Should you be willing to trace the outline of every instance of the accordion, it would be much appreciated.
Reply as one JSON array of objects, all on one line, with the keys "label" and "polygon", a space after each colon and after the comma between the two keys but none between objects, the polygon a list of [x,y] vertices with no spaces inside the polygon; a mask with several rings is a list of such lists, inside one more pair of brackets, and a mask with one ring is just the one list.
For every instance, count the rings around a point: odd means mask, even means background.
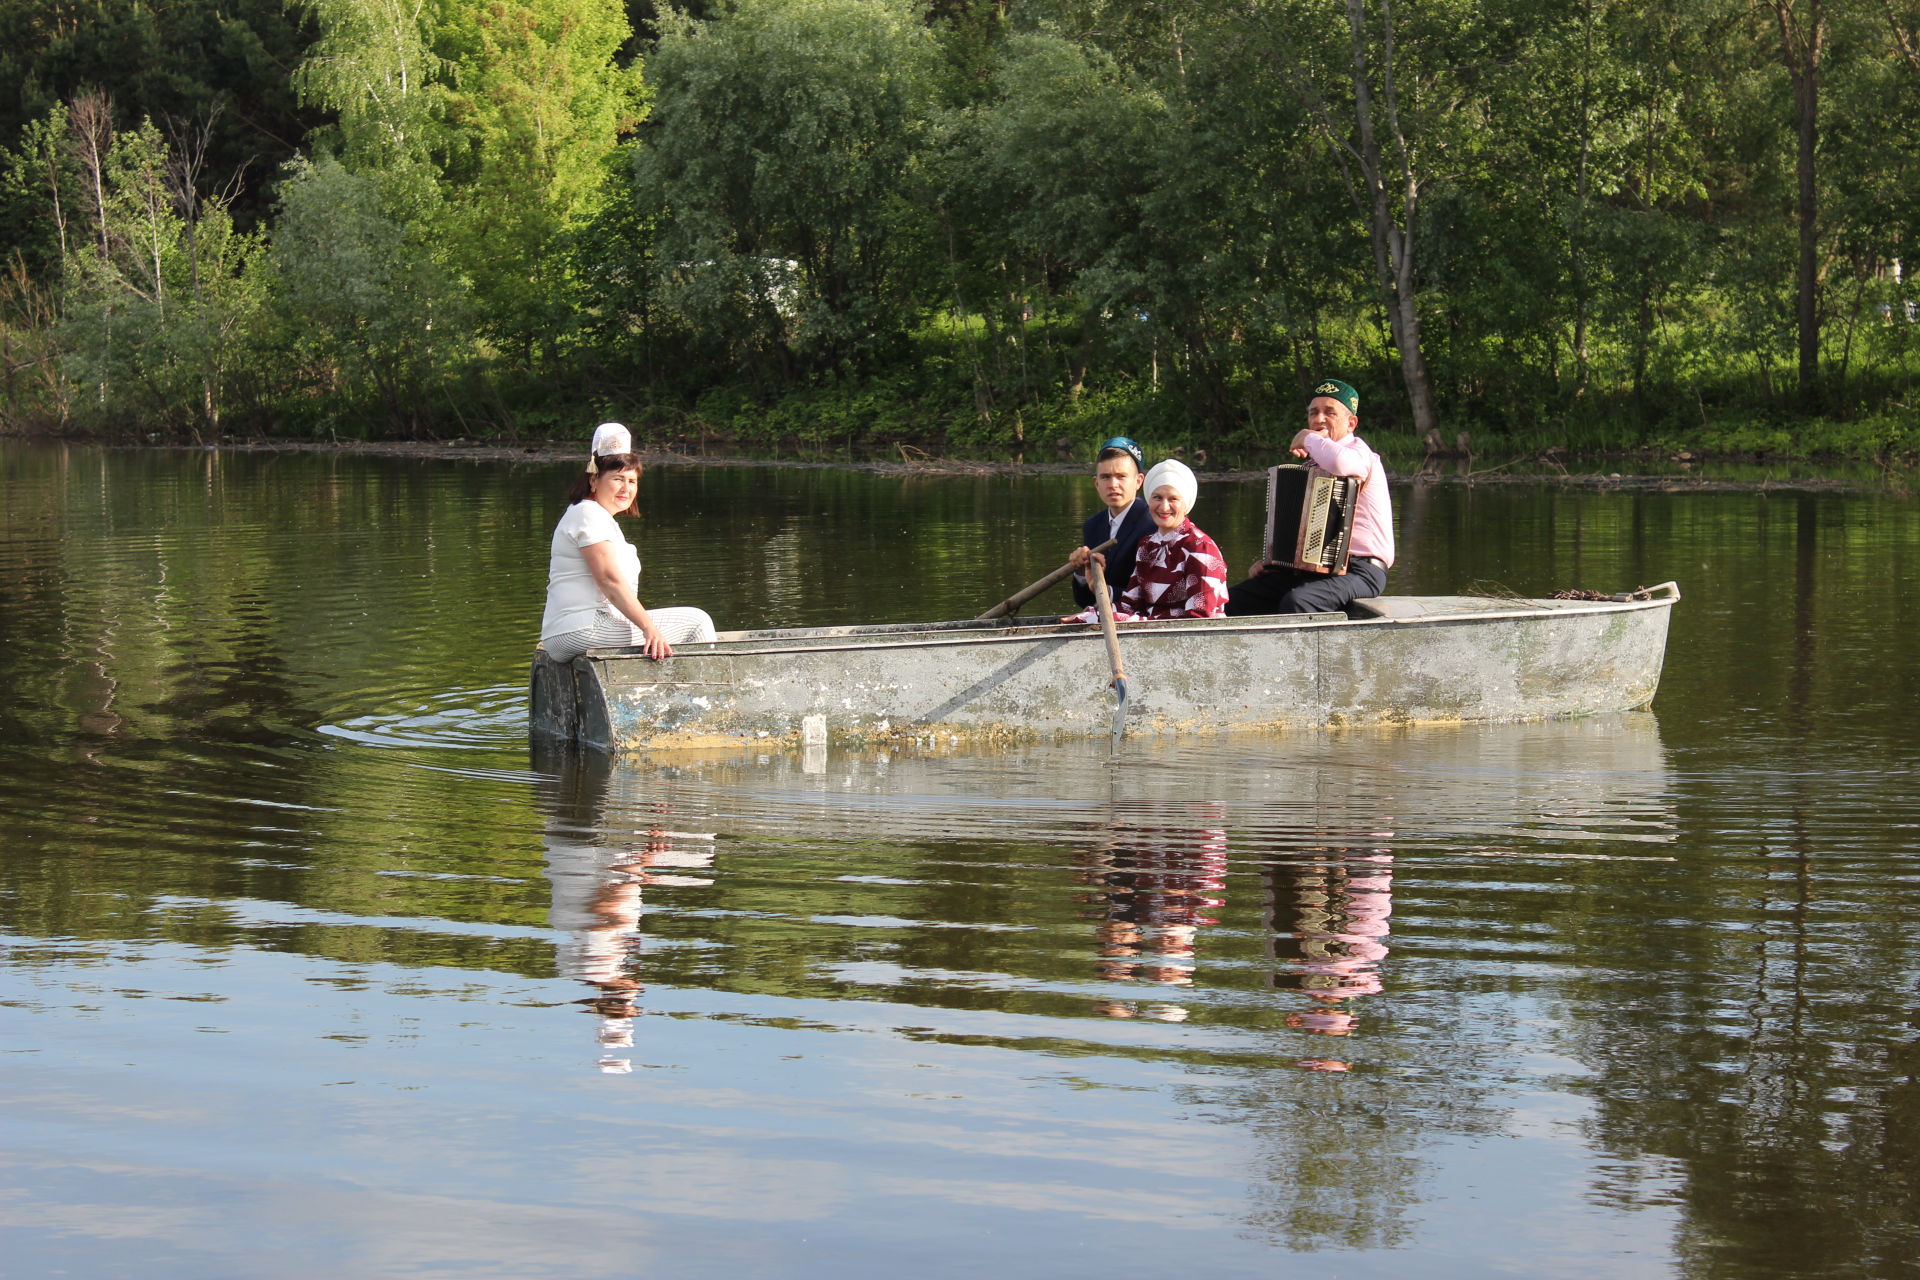
[{"label": "accordion", "polygon": [[1340,575],[1346,572],[1360,484],[1358,477],[1339,476],[1308,465],[1279,465],[1268,470],[1267,517],[1263,546],[1267,562],[1313,572]]}]

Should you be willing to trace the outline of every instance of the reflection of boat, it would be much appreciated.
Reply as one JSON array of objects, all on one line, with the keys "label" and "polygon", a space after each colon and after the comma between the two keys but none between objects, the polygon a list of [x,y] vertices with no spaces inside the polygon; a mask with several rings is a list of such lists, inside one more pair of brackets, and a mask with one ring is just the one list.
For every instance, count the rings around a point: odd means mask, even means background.
[{"label": "reflection of boat", "polygon": [[[592,812],[551,811],[547,839],[557,908],[562,892],[556,846],[586,830],[601,849],[583,865],[593,888],[610,851],[663,827],[712,833],[698,845],[707,886],[680,879],[646,891],[654,930],[644,976],[655,989],[711,981],[716,966],[792,997],[798,981],[830,1000],[861,990],[879,999],[970,1009],[1089,1011],[1104,1018],[1180,1022],[1205,1009],[1204,1022],[1298,1033],[1281,1052],[1309,1071],[1343,1071],[1369,1054],[1336,1050],[1374,1025],[1387,992],[1410,989],[1390,954],[1394,915],[1466,945],[1514,946],[1503,923],[1476,911],[1491,883],[1569,879],[1560,860],[1666,862],[1677,833],[1674,782],[1652,713],[1628,713],[1535,722],[1399,727],[1318,735],[1307,750],[1245,737],[1142,738],[1115,760],[1098,738],[1013,748],[985,745],[908,751],[877,746],[625,758],[537,745],[533,765],[568,790],[575,772],[600,779]],[[636,939],[621,972],[642,978]]]},{"label": "reflection of boat", "polygon": [[[1129,730],[1155,733],[1289,729],[1355,724],[1522,720],[1632,709],[1648,705],[1658,686],[1674,583],[1605,600],[1390,597],[1356,603],[1355,613],[1123,623],[1120,636],[1130,674]],[[1101,734],[1111,726],[1106,649],[1097,630],[1053,621],[977,621],[728,632],[712,643],[678,646],[674,658],[655,663],[635,649],[600,649],[562,665],[536,656],[531,679],[531,728],[535,734],[615,750],[860,740],[1016,740]]]},{"label": "reflection of boat", "polygon": [[[1671,779],[1655,715],[1643,712],[1535,722],[1395,728],[1329,735],[1308,751],[1273,751],[1268,743],[1221,737],[1193,741],[1161,736],[1130,744],[1116,765],[1103,740],[1084,739],[1009,749],[985,745],[910,751],[881,747],[796,751],[688,753],[611,761],[595,752],[537,751],[540,768],[558,770],[564,761],[605,762],[607,820],[638,829],[660,805],[673,812],[672,826],[721,831],[725,839],[778,846],[1044,844],[1103,850],[1123,830],[1226,825],[1238,855],[1414,843],[1453,849],[1534,850],[1671,843],[1674,837]],[[1221,819],[1195,823],[1213,805],[1226,807]]]}]

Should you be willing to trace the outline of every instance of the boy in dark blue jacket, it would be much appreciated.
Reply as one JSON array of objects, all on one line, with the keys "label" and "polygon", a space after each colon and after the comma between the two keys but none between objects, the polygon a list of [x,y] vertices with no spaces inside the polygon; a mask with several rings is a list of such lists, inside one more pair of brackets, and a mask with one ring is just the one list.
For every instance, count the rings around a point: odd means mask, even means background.
[{"label": "boy in dark blue jacket", "polygon": [[1105,509],[1087,518],[1083,525],[1082,544],[1068,557],[1075,570],[1071,585],[1075,602],[1083,608],[1093,605],[1094,597],[1085,575],[1091,549],[1112,538],[1117,544],[1103,553],[1110,596],[1116,599],[1132,577],[1139,540],[1156,527],[1140,492],[1144,471],[1142,449],[1127,437],[1115,437],[1103,443],[1097,455],[1094,479]]}]

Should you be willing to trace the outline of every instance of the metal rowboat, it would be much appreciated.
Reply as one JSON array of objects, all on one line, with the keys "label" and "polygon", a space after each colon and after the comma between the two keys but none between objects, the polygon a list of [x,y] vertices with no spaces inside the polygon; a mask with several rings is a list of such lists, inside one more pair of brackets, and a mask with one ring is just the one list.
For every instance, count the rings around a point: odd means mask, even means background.
[{"label": "metal rowboat", "polygon": [[[1643,708],[1656,694],[1677,585],[1671,582],[1601,600],[1507,599],[1470,596],[1385,597],[1355,602],[1349,613],[1129,623],[1119,628],[1133,687],[1125,721],[1128,735],[1301,730],[1354,725],[1526,720]],[[595,650],[564,664],[536,654],[531,675],[530,729],[535,736],[614,752],[817,745],[832,742],[1023,742],[1102,735],[1111,727],[1108,656],[1099,629],[1053,621],[996,619],[724,632],[713,643],[680,645],[671,659],[655,662],[633,648]]]}]

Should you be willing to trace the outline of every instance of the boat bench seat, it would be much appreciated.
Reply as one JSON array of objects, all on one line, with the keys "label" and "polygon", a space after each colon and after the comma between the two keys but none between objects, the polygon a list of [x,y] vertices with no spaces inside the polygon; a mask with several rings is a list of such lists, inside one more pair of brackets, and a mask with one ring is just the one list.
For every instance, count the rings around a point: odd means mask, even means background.
[{"label": "boat bench seat", "polygon": [[1357,619],[1386,618],[1409,618],[1425,616],[1426,611],[1420,600],[1404,597],[1370,597],[1351,600],[1344,610],[1349,617]]}]

